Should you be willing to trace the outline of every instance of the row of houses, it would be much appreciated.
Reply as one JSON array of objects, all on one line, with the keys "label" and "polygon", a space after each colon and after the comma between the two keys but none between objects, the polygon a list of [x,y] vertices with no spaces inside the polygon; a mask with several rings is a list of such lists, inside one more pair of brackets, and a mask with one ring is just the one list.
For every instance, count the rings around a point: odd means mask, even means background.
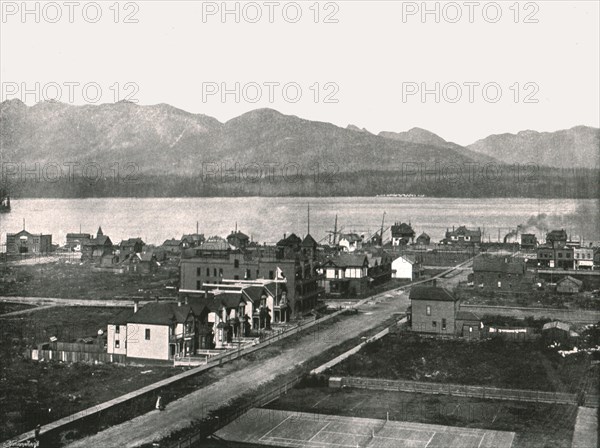
[{"label": "row of houses", "polygon": [[107,353],[125,355],[131,359],[141,358],[146,359],[167,360],[184,356],[193,356],[202,351],[227,348],[251,336],[255,330],[269,329],[272,324],[286,323],[289,318],[286,281],[280,280],[270,281],[258,280],[250,281],[225,281],[220,284],[207,284],[202,290],[182,292],[178,302],[151,302],[140,308],[136,303],[134,307],[118,314],[109,321],[107,329]]}]

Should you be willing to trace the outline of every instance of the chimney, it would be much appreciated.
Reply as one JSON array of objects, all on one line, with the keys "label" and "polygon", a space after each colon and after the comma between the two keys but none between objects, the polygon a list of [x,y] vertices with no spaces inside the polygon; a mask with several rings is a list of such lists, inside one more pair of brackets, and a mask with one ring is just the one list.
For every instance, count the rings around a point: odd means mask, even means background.
[{"label": "chimney", "polygon": [[139,308],[139,300],[135,299],[137,300],[134,300],[134,313],[137,313]]}]

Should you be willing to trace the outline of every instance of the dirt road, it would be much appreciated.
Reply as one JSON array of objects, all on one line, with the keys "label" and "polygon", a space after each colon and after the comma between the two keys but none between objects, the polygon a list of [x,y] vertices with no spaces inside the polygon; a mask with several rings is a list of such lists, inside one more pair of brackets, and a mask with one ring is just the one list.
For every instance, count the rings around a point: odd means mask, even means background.
[{"label": "dirt road", "polygon": [[112,427],[97,434],[75,442],[68,446],[86,448],[90,447],[107,448],[134,447],[161,439],[173,431],[187,426],[194,420],[205,417],[209,411],[217,409],[229,401],[261,384],[274,379],[277,375],[291,371],[297,366],[302,364],[312,357],[345,340],[355,337],[366,330],[376,326],[396,312],[404,312],[409,304],[407,292],[389,291],[374,297],[378,302],[371,301],[362,306],[358,315],[328,326],[317,333],[303,335],[295,344],[283,350],[280,354],[262,362],[248,365],[245,369],[235,372],[208,386],[167,405],[164,411],[153,411],[116,426]]}]

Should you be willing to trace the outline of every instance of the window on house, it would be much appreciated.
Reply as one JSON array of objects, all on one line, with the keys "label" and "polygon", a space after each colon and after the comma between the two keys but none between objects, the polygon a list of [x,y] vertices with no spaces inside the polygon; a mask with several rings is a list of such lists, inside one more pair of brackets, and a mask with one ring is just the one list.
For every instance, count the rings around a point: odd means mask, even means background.
[{"label": "window on house", "polygon": [[206,276],[209,277],[210,275],[210,269],[208,266],[206,269]]},{"label": "window on house", "polygon": [[246,279],[250,279],[251,277],[251,271],[250,269],[246,269],[245,279],[246,277]]},{"label": "window on house", "polygon": [[426,307],[426,314],[427,316],[431,316],[431,307],[432,306],[428,305]]},{"label": "window on house", "polygon": [[115,327],[115,333],[118,334],[120,333],[120,327],[121,326],[117,325]]},{"label": "window on house", "polygon": [[202,287],[202,281],[200,280],[199,279],[196,283],[196,290],[200,290]]},{"label": "window on house", "polygon": [[234,268],[239,268],[239,261],[238,259],[234,259]]},{"label": "window on house", "polygon": [[234,275],[234,280],[239,280],[239,275]]},{"label": "window on house", "polygon": [[570,253],[566,253],[565,256],[567,258],[571,258],[570,255]]},{"label": "window on house", "polygon": [[119,340],[115,340],[114,344],[115,348],[120,348],[120,342]]},{"label": "window on house", "polygon": [[437,323],[436,321],[432,321],[432,326],[433,328],[437,328]]},{"label": "window on house", "polygon": [[223,269],[221,268],[219,268],[219,277],[223,277]]},{"label": "window on house", "polygon": [[197,273],[197,276],[201,276],[201,269],[199,266],[197,269],[196,275]]},{"label": "window on house", "polygon": [[469,328],[469,332],[472,333],[473,332],[473,328],[471,325]]},{"label": "window on house", "polygon": [[215,268],[213,269],[214,277],[217,277],[217,268]]},{"label": "window on house", "polygon": [[260,272],[258,268],[256,271],[256,278],[259,278]]},{"label": "window on house", "polygon": [[447,328],[447,323],[445,318],[443,318],[442,321],[442,330],[446,330]]},{"label": "window on house", "polygon": [[145,329],[145,340],[150,340],[151,336],[151,330],[149,329]]},{"label": "window on house", "polygon": [[563,258],[563,254],[562,253],[558,253],[558,258]]}]

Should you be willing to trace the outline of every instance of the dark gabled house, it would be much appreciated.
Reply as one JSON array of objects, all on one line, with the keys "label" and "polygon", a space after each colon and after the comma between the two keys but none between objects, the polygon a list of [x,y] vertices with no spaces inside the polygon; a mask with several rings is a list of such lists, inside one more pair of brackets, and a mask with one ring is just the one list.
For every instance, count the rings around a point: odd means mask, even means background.
[{"label": "dark gabled house", "polygon": [[168,239],[163,242],[162,246],[161,246],[166,253],[172,255],[177,255],[181,254],[182,248],[182,244],[180,240],[174,239]]},{"label": "dark gabled house", "polygon": [[172,302],[151,302],[138,309],[136,305],[133,311],[129,310],[118,314],[108,322],[107,341],[107,353],[124,354],[128,357],[137,358],[163,360],[169,360],[179,356],[189,356],[195,353],[198,346],[198,340],[196,336],[197,320],[191,306],[185,304]]},{"label": "dark gabled house", "polygon": [[481,319],[477,314],[460,309],[460,302],[448,289],[435,286],[416,286],[412,288],[409,296],[411,303],[408,316],[412,331],[431,334],[464,337],[470,339],[479,339],[483,326]]},{"label": "dark gabled house", "polygon": [[335,296],[344,296],[351,297],[365,293],[368,287],[370,279],[368,274],[369,266],[369,262],[368,257],[364,254],[355,254],[343,253],[325,261],[322,265],[324,276],[322,283],[326,293]]},{"label": "dark gabled house", "polygon": [[423,232],[422,234],[417,237],[416,242],[419,245],[429,245],[431,240],[430,236],[427,233]]},{"label": "dark gabled house", "polygon": [[508,290],[531,289],[533,285],[533,277],[527,277],[526,265],[524,261],[510,257],[504,257],[482,256],[474,259],[473,263],[474,285],[484,288],[490,288]]},{"label": "dark gabled house", "polygon": [[575,294],[583,290],[583,281],[577,279],[571,276],[567,275],[558,281],[557,284],[556,291],[561,294]]},{"label": "dark gabled house", "polygon": [[454,226],[451,232],[448,228],[445,237],[442,241],[442,244],[450,244],[469,245],[480,244],[482,240],[482,235],[480,229],[470,230],[465,226],[461,226],[455,229]]},{"label": "dark gabled house", "polygon": [[113,244],[109,237],[103,234],[101,227],[99,227],[95,238],[89,240],[84,242],[82,248],[82,260],[98,260],[102,259],[106,255],[111,255],[113,252]]},{"label": "dark gabled house", "polygon": [[391,227],[392,243],[393,246],[399,246],[406,245],[413,242],[416,234],[412,227],[410,223],[399,223],[397,222]]},{"label": "dark gabled house", "polygon": [[194,233],[196,234],[189,234],[183,235],[180,240],[182,245],[182,249],[186,249],[199,246],[206,241],[205,240],[204,234]]},{"label": "dark gabled house", "polygon": [[127,254],[120,264],[128,273],[145,274],[156,272],[161,265],[153,251],[148,251],[141,253],[131,253]]},{"label": "dark gabled house", "polygon": [[313,259],[315,259],[317,255],[319,245],[313,237],[309,234],[307,234],[301,244],[302,254],[306,257]]},{"label": "dark gabled house", "polygon": [[122,258],[130,254],[141,253],[145,244],[141,238],[137,237],[138,238],[130,238],[126,240],[122,240],[119,245],[120,254]]},{"label": "dark gabled house", "polygon": [[244,249],[247,247],[250,240],[249,236],[240,231],[232,231],[230,235],[227,236],[227,242],[232,246],[238,249]]}]

